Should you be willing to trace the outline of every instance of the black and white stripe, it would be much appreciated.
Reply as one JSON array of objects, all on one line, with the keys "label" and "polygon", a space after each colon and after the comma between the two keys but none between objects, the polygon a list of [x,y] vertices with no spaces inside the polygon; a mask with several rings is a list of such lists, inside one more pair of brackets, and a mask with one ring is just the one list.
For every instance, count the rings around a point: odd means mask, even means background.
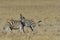
[{"label": "black and white stripe", "polygon": [[33,32],[34,30],[35,25],[36,27],[36,23],[32,20],[26,19],[26,18],[21,15],[23,14],[20,14],[20,20],[24,26],[29,27]]}]

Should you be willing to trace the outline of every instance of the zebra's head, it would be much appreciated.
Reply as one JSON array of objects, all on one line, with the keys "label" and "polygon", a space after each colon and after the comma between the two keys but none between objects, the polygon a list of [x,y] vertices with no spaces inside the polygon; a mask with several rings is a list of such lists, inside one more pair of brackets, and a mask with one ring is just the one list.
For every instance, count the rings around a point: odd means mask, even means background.
[{"label": "zebra's head", "polygon": [[23,17],[21,13],[20,16],[20,21],[24,22],[25,18],[24,15]]}]

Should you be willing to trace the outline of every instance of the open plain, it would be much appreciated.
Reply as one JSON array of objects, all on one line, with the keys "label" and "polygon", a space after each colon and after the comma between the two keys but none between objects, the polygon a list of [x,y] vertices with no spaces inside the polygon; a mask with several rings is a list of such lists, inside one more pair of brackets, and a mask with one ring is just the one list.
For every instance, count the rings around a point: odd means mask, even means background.
[{"label": "open plain", "polygon": [[[60,40],[60,0],[0,0],[0,40]],[[3,27],[8,19],[12,19],[12,18],[16,20],[19,20],[20,16],[20,14],[21,14],[28,19],[32,19],[33,20],[38,24],[37,22],[40,20],[43,22],[39,23],[40,26],[37,25],[35,28],[35,33],[32,33],[30,29],[25,27],[25,29],[26,33],[22,33],[17,30],[14,30],[10,32],[6,33],[4,33]]]}]

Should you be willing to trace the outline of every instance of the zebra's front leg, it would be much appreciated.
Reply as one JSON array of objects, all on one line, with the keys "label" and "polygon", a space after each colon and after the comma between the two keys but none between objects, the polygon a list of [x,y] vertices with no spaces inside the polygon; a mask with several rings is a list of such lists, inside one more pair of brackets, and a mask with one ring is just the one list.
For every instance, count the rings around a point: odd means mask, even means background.
[{"label": "zebra's front leg", "polygon": [[22,32],[22,30],[25,34],[24,27],[23,26],[19,28],[20,32]]},{"label": "zebra's front leg", "polygon": [[30,29],[31,29],[33,34],[37,33],[36,32],[33,26],[31,24]]},{"label": "zebra's front leg", "polygon": [[32,26],[30,26],[30,28],[33,32],[34,31]]},{"label": "zebra's front leg", "polygon": [[25,34],[24,27],[24,25],[22,28],[22,29]]}]

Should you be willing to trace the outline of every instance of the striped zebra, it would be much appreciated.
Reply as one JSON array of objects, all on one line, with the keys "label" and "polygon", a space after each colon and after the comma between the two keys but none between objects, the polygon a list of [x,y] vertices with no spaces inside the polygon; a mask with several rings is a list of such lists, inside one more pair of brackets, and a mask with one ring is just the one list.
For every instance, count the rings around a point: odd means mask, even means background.
[{"label": "striped zebra", "polygon": [[[19,29],[17,30],[25,32],[24,29],[25,26],[30,28],[32,32],[33,30],[34,32],[34,26],[35,28],[36,24],[33,20],[26,19],[23,15],[22,17],[22,14],[20,14],[20,20],[14,20],[12,19],[8,21],[7,22],[3,28],[6,32],[9,31],[15,30]],[[41,21],[38,21],[39,24]]]},{"label": "striped zebra", "polygon": [[22,21],[14,20],[9,20],[11,21],[7,22],[3,28],[6,32],[9,31],[20,29],[18,30],[22,31],[22,29],[24,33],[24,31],[23,26],[21,22]]},{"label": "striped zebra", "polygon": [[26,19],[26,18],[21,15],[23,14],[20,14],[20,20],[23,25],[24,26],[29,27],[33,32],[34,30],[35,25],[36,27],[36,23],[32,20]]}]

